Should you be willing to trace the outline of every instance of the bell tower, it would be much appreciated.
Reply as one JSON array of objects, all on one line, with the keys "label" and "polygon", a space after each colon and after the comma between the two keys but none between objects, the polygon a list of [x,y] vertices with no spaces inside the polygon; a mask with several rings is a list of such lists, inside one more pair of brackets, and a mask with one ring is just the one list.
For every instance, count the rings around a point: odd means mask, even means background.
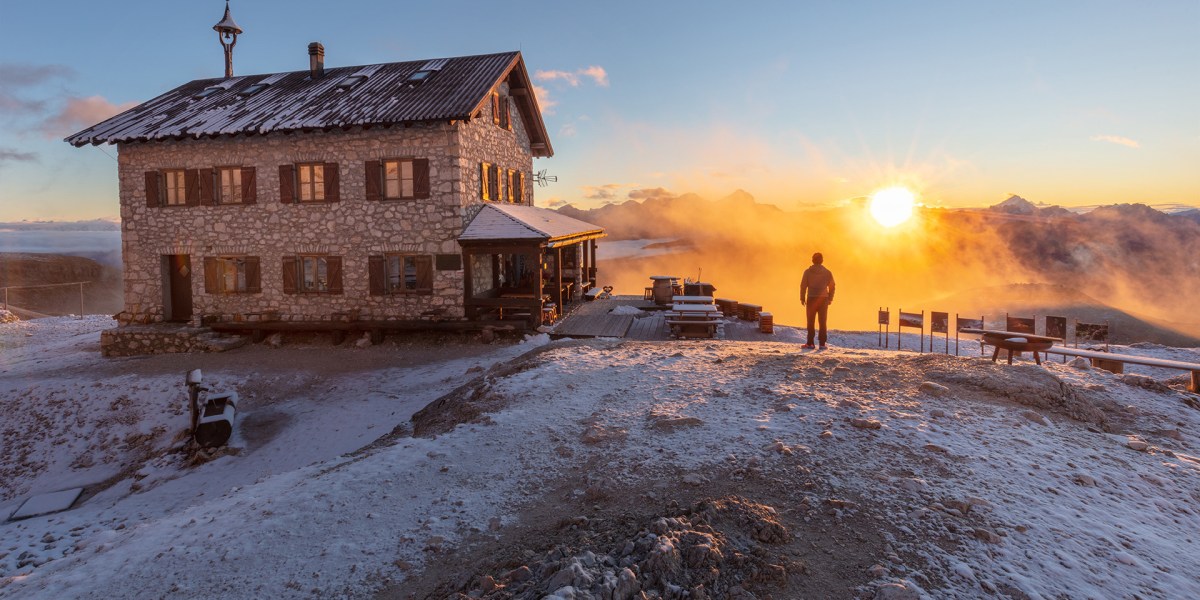
[{"label": "bell tower", "polygon": [[233,66],[232,59],[233,49],[236,44],[237,36],[242,33],[242,30],[232,18],[230,11],[228,0],[226,0],[226,6],[223,19],[212,28],[218,33],[219,40],[224,50],[225,62],[225,77],[229,78],[233,76]]}]

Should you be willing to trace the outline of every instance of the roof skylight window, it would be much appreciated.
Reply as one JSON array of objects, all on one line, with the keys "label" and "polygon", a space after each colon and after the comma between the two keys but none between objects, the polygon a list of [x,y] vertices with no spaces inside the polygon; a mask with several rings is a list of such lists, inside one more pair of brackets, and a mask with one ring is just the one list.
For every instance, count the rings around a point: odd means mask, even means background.
[{"label": "roof skylight window", "polygon": [[419,70],[411,74],[404,82],[410,86],[414,86],[419,85],[433,77],[437,72],[436,70],[422,69],[424,70]]},{"label": "roof skylight window", "polygon": [[367,76],[363,75],[352,75],[341,80],[337,85],[338,89],[347,90],[361,83],[367,79]]},{"label": "roof skylight window", "polygon": [[219,86],[210,86],[212,87],[207,87],[193,95],[193,98],[198,99],[202,99],[207,97],[217,92],[224,90],[226,88]]},{"label": "roof skylight window", "polygon": [[247,97],[256,94],[269,87],[269,84],[263,83],[257,83],[246,88],[239,93],[240,96]]}]

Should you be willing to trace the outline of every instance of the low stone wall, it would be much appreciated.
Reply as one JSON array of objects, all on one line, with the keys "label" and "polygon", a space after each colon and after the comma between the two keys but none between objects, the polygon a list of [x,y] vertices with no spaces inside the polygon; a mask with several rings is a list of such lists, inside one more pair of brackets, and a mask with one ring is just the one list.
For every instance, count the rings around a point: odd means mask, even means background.
[{"label": "low stone wall", "polygon": [[247,343],[247,339],[243,337],[229,337],[220,335],[208,329],[176,325],[129,325],[101,331],[101,353],[106,357],[132,356],[171,353],[208,352],[219,352],[241,346]]}]

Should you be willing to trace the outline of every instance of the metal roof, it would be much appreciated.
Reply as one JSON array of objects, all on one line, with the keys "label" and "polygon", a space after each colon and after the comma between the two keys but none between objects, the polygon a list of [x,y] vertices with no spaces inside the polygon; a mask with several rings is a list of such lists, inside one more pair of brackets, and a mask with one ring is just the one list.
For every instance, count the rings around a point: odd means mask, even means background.
[{"label": "metal roof", "polygon": [[[282,73],[195,80],[64,139],[74,145],[129,142],[332,129],[359,126],[384,126],[424,121],[467,120],[485,103],[496,84],[508,78],[512,95],[530,135],[536,156],[552,156],[552,150],[520,52],[434,59],[445,63],[434,75],[414,85],[406,82],[412,74],[425,69],[431,61],[426,60],[324,69],[324,75],[313,80],[309,70]],[[340,85],[346,77],[366,75],[365,80],[348,87]],[[249,96],[243,93],[260,84],[269,84]]]},{"label": "metal roof", "polygon": [[566,216],[553,210],[529,206],[504,204],[489,204],[484,206],[458,238],[459,242],[524,241],[548,242],[548,246],[552,247],[564,242],[572,243],[586,239],[600,238],[606,235],[602,227]]}]

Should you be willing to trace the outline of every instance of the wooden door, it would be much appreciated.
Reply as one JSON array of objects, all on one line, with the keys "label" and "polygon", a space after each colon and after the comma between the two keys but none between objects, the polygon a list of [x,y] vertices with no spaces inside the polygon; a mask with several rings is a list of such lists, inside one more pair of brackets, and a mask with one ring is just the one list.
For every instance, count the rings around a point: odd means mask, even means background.
[{"label": "wooden door", "polygon": [[190,255],[166,255],[164,259],[164,266],[166,270],[165,317],[168,322],[186,322],[190,320],[192,315],[192,293]]}]

